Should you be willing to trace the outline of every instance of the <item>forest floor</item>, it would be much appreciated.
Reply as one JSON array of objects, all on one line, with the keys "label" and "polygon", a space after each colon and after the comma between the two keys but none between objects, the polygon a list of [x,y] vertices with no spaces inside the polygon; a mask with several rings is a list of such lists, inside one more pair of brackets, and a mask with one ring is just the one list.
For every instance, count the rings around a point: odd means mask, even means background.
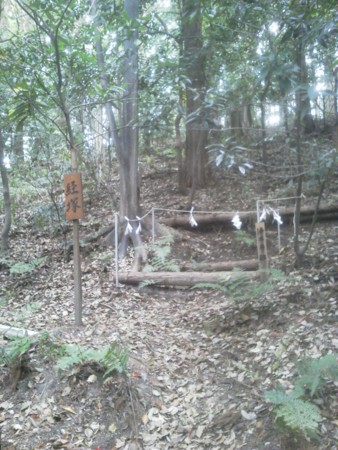
[{"label": "forest floor", "polygon": [[[20,368],[0,366],[0,416],[1,450],[50,449],[142,449],[155,450],[178,449],[246,450],[337,449],[338,431],[337,382],[328,382],[322,394],[314,399],[321,412],[320,440],[309,442],[299,435],[277,429],[271,404],[263,394],[281,385],[287,390],[293,388],[296,378],[296,361],[306,357],[318,358],[338,351],[337,273],[338,257],[337,222],[319,222],[302,267],[294,269],[293,227],[284,223],[281,228],[281,248],[279,252],[276,227],[268,229],[268,248],[272,266],[284,273],[264,290],[253,286],[250,290],[188,289],[124,286],[116,287],[113,281],[114,267],[114,249],[102,246],[100,241],[85,249],[82,256],[83,288],[83,327],[74,327],[73,265],[65,260],[62,238],[47,228],[35,225],[33,211],[18,211],[11,233],[11,252],[6,259],[12,264],[45,257],[34,270],[21,274],[10,273],[7,264],[0,265],[0,324],[46,333],[21,359]],[[244,176],[228,171],[208,187],[197,192],[194,203],[196,211],[233,211],[254,210],[258,198],[288,197],[291,191],[273,178],[267,180],[254,173]],[[256,247],[245,237],[216,225],[202,232],[198,227],[180,231],[170,255],[177,261],[212,261],[256,258]],[[100,348],[115,343],[128,350],[127,370],[119,374],[114,372],[104,379],[102,367],[97,363],[87,361],[64,370],[57,370],[57,346],[65,343]],[[142,202],[145,213],[152,208],[185,209],[186,198],[177,194],[176,171],[157,165],[147,169],[142,178]],[[81,226],[81,237],[114,221],[114,211],[110,210],[111,199],[105,194],[86,195],[86,217]],[[325,193],[324,202],[338,203],[336,186],[331,186],[331,191]],[[256,237],[253,223],[247,227],[245,236]],[[313,206],[316,197],[309,192],[304,203]],[[310,226],[304,224],[301,231],[305,239]],[[131,256],[120,269],[129,269]],[[3,348],[10,342],[4,339],[0,343]]]}]

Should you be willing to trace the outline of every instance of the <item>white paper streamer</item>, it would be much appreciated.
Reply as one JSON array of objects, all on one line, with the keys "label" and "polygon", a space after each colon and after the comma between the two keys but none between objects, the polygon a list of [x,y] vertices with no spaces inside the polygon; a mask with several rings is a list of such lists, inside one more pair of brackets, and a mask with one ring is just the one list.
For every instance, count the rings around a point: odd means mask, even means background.
[{"label": "white paper streamer", "polygon": [[130,224],[129,220],[126,216],[124,217],[127,222],[126,228],[125,231],[125,233],[123,234],[127,235],[131,233],[132,233],[133,230],[131,225]]},{"label": "white paper streamer", "polygon": [[189,222],[192,227],[197,227],[198,225],[198,224],[193,216],[193,212],[194,208],[193,206],[190,211]]},{"label": "white paper streamer", "polygon": [[238,214],[237,212],[233,217],[232,222],[236,229],[240,230],[242,225],[242,223]]},{"label": "white paper streamer", "polygon": [[281,217],[277,211],[273,210],[272,211],[273,215],[273,219],[280,225],[284,224],[283,223],[282,219],[281,218]]},{"label": "white paper streamer", "polygon": [[141,227],[141,218],[137,216],[136,217],[139,222],[138,221],[138,226],[136,230],[136,234],[139,234],[140,233],[142,228]]},{"label": "white paper streamer", "polygon": [[262,212],[259,218],[260,223],[261,221],[265,221],[267,217],[268,213],[267,209],[264,207]]}]

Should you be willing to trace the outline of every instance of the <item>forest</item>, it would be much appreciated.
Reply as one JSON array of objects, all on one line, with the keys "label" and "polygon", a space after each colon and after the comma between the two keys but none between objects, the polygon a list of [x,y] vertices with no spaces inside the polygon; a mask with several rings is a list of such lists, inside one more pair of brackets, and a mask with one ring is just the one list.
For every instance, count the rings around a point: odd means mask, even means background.
[{"label": "forest", "polygon": [[337,162],[338,124],[338,14],[335,0],[0,0],[0,450],[68,449],[125,450],[209,449],[214,450],[338,450],[338,337],[337,333],[338,229],[338,177]]}]

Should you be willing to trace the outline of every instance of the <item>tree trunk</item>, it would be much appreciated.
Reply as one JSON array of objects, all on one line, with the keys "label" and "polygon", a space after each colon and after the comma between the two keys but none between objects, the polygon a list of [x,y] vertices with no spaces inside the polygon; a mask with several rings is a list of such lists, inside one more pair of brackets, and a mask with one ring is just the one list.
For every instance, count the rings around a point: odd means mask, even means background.
[{"label": "tree trunk", "polygon": [[[298,90],[296,93],[296,109],[300,111],[301,116],[300,120],[301,122],[301,132],[308,133],[312,133],[315,129],[315,123],[313,117],[311,113],[311,106],[309,98],[307,91],[308,81],[308,75],[307,71],[305,50],[303,41],[302,36],[298,36],[298,41],[296,44],[296,63],[298,67]],[[297,126],[297,113],[296,111],[296,128]]]},{"label": "tree trunk", "polygon": [[24,160],[23,141],[23,128],[24,124],[23,121],[22,121],[17,124],[15,131],[14,138],[14,148],[13,148],[15,156],[17,161],[22,161]]},{"label": "tree trunk", "polygon": [[[138,53],[136,44],[137,34],[137,30],[132,30],[128,36],[124,41],[124,46],[125,56],[123,70],[123,81],[125,88],[123,95],[122,111],[121,118],[121,141],[122,147],[118,149],[119,166],[120,174],[120,215],[122,219],[126,216],[130,219],[135,219],[139,212],[138,155],[139,157],[138,141],[139,137],[138,118],[138,104],[137,100],[138,90]],[[137,19],[138,15],[138,1],[134,0],[125,0],[125,11],[130,19]]]},{"label": "tree trunk", "polygon": [[[138,53],[136,41],[138,33],[135,28],[127,32],[123,43],[125,52],[123,67],[123,80],[125,89],[123,95],[120,127],[121,131],[119,135],[111,102],[106,103],[106,112],[110,128],[116,149],[119,164],[120,186],[120,220],[125,230],[128,223],[132,226],[132,231],[127,235],[123,233],[120,249],[120,256],[124,257],[130,238],[136,251],[135,256],[135,269],[139,268],[140,264],[146,260],[146,253],[140,235],[137,231],[138,224],[136,217],[140,215],[139,194],[139,179],[138,168],[139,146],[138,105],[137,99],[138,93]],[[108,78],[106,74],[102,44],[101,40],[96,29],[95,45],[102,86],[105,90],[109,88]],[[138,16],[139,0],[125,0],[124,5],[125,12],[130,19],[137,20]],[[97,10],[96,1],[90,2],[92,14],[97,27]]]},{"label": "tree trunk", "polygon": [[178,168],[178,190],[181,195],[186,193],[184,192],[186,187],[185,182],[185,170],[183,160],[183,147],[180,127],[180,123],[183,116],[183,100],[182,102],[183,94],[180,88],[179,99],[179,104],[177,114],[175,118],[175,141],[176,157]]},{"label": "tree trunk", "polygon": [[1,130],[0,128],[0,168],[2,183],[4,206],[5,219],[3,228],[1,232],[1,247],[2,251],[7,251],[9,248],[9,233],[11,225],[11,204],[9,186],[8,176],[6,168],[4,162],[4,143]]},{"label": "tree trunk", "polygon": [[290,134],[288,118],[288,111],[287,100],[285,97],[284,100],[282,104],[282,109],[283,123],[287,139],[289,139],[290,138]]},{"label": "tree trunk", "polygon": [[234,138],[238,139],[244,136],[242,125],[242,116],[240,108],[238,106],[238,108],[231,111],[230,114],[230,123],[231,133]]},{"label": "tree trunk", "polygon": [[264,170],[267,171],[267,167],[268,159],[267,154],[266,135],[266,131],[265,108],[265,104],[263,98],[260,103],[261,115],[261,128],[262,148],[262,161],[264,166]]},{"label": "tree trunk", "polygon": [[205,148],[207,143],[208,129],[205,119],[205,106],[204,106],[206,86],[205,71],[205,51],[203,47],[201,11],[201,1],[182,0],[182,30],[183,52],[183,63],[187,77],[186,90],[186,155],[185,164],[186,180],[187,186],[191,187],[192,194],[191,199],[197,188],[205,186],[206,182],[206,173],[207,155]]}]

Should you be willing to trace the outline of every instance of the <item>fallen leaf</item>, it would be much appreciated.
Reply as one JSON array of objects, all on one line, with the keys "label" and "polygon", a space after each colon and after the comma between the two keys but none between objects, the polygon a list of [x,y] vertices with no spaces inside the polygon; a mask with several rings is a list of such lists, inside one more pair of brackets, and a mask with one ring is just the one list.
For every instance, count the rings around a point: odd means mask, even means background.
[{"label": "fallen leaf", "polygon": [[257,417],[257,415],[253,412],[251,412],[249,413],[244,410],[241,410],[241,414],[243,418],[249,421],[255,420]]},{"label": "fallen leaf", "polygon": [[66,406],[61,406],[61,408],[67,412],[71,413],[72,414],[76,414],[74,415],[78,414],[71,408]]},{"label": "fallen leaf", "polygon": [[115,433],[117,429],[116,425],[114,424],[116,423],[112,423],[109,427],[108,429],[111,433]]}]

